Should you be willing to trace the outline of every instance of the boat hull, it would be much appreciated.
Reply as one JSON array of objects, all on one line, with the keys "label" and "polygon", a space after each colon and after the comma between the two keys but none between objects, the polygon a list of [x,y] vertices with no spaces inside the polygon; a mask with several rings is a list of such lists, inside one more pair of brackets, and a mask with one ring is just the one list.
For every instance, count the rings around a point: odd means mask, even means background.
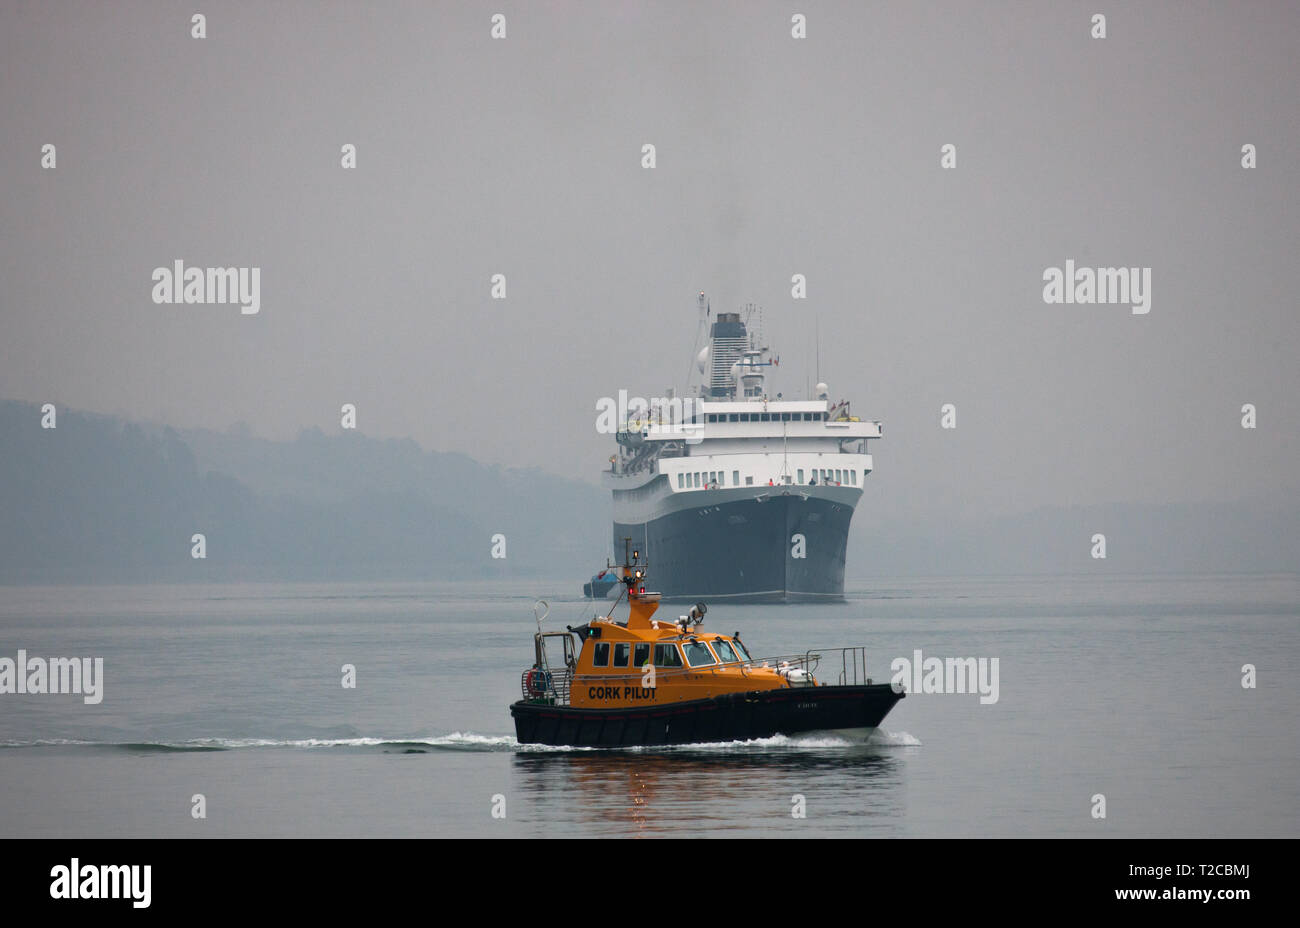
[{"label": "boat hull", "polygon": [[615,550],[622,550],[624,537],[649,560],[656,587],[666,601],[719,600],[733,602],[843,602],[844,578],[850,523],[861,491],[855,487],[750,488],[674,495],[641,519],[616,503],[613,533]]},{"label": "boat hull", "polygon": [[903,694],[885,683],[856,686],[803,687],[728,694],[714,698],[638,708],[583,709],[518,701],[511,706],[518,743],[581,747],[629,747],[736,741],[817,731],[876,728]]},{"label": "boat hull", "polygon": [[583,595],[587,598],[602,599],[606,598],[611,590],[618,585],[617,580],[603,581],[593,581],[584,582],[583,589]]}]

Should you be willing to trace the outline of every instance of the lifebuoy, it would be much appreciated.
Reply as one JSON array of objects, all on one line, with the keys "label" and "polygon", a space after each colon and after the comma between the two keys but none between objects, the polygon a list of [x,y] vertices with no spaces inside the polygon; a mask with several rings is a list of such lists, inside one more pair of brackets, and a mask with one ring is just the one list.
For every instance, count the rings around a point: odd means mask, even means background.
[{"label": "lifebuoy", "polygon": [[533,668],[528,671],[525,681],[525,686],[531,696],[540,697],[545,695],[550,688],[551,682],[551,675],[547,671],[537,668]]}]

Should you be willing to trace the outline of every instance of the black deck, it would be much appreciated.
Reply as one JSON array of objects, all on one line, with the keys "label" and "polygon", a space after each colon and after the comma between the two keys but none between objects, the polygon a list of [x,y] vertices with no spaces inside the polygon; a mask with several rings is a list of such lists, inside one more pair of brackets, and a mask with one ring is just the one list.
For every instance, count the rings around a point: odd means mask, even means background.
[{"label": "black deck", "polygon": [[667,745],[743,740],[829,729],[876,728],[903,694],[895,692],[889,684],[874,685],[806,687],[731,694],[708,699],[626,709],[585,709],[519,701],[511,706],[519,744],[610,747]]}]

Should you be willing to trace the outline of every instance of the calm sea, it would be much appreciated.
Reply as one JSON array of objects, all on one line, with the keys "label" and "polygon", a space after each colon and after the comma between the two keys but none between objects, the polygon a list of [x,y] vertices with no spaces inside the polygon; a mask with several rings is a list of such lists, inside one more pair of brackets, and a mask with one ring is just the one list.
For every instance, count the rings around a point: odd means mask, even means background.
[{"label": "calm sea", "polygon": [[[0,695],[0,836],[27,836],[1300,836],[1300,583],[1296,576],[1215,576],[866,581],[850,584],[848,604],[818,606],[714,606],[704,626],[741,634],[756,655],[865,644],[871,673],[882,683],[899,656],[998,658],[998,701],[986,705],[974,694],[909,694],[870,743],[859,746],[824,737],[651,750],[554,750],[516,746],[507,705],[519,697],[519,675],[532,660],[533,598],[548,598],[552,630],[591,617],[592,607],[572,595],[573,582],[489,584],[395,584],[42,587],[0,587],[0,656],[103,657],[103,703],[68,695]],[[343,664],[356,666],[356,689],[341,686]],[[1246,664],[1256,667],[1255,688],[1241,685]],[[206,819],[190,814],[197,794],[204,796]],[[1105,797],[1105,819],[1093,818],[1098,794]]]}]

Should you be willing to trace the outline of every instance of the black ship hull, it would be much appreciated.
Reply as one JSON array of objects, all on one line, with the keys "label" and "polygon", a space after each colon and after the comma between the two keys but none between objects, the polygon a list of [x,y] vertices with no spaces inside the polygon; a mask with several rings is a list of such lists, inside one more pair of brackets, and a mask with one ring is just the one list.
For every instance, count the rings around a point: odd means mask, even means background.
[{"label": "black ship hull", "polygon": [[617,580],[613,579],[603,580],[598,581],[594,579],[583,584],[583,595],[587,598],[603,599],[613,587],[617,585]]},{"label": "black ship hull", "polygon": [[730,694],[707,699],[640,708],[584,709],[518,701],[511,706],[518,743],[581,747],[619,747],[676,745],[696,743],[738,741],[816,731],[865,729],[876,728],[904,693],[894,691],[888,683],[856,686],[805,687]]},{"label": "black ship hull", "polygon": [[628,537],[650,565],[656,588],[666,600],[721,600],[737,602],[797,602],[842,601],[849,526],[860,491],[848,488],[753,487],[690,495],[690,506],[649,514],[644,521],[634,521],[627,515],[620,519],[618,501],[613,529],[614,550],[623,551],[623,539]]}]

